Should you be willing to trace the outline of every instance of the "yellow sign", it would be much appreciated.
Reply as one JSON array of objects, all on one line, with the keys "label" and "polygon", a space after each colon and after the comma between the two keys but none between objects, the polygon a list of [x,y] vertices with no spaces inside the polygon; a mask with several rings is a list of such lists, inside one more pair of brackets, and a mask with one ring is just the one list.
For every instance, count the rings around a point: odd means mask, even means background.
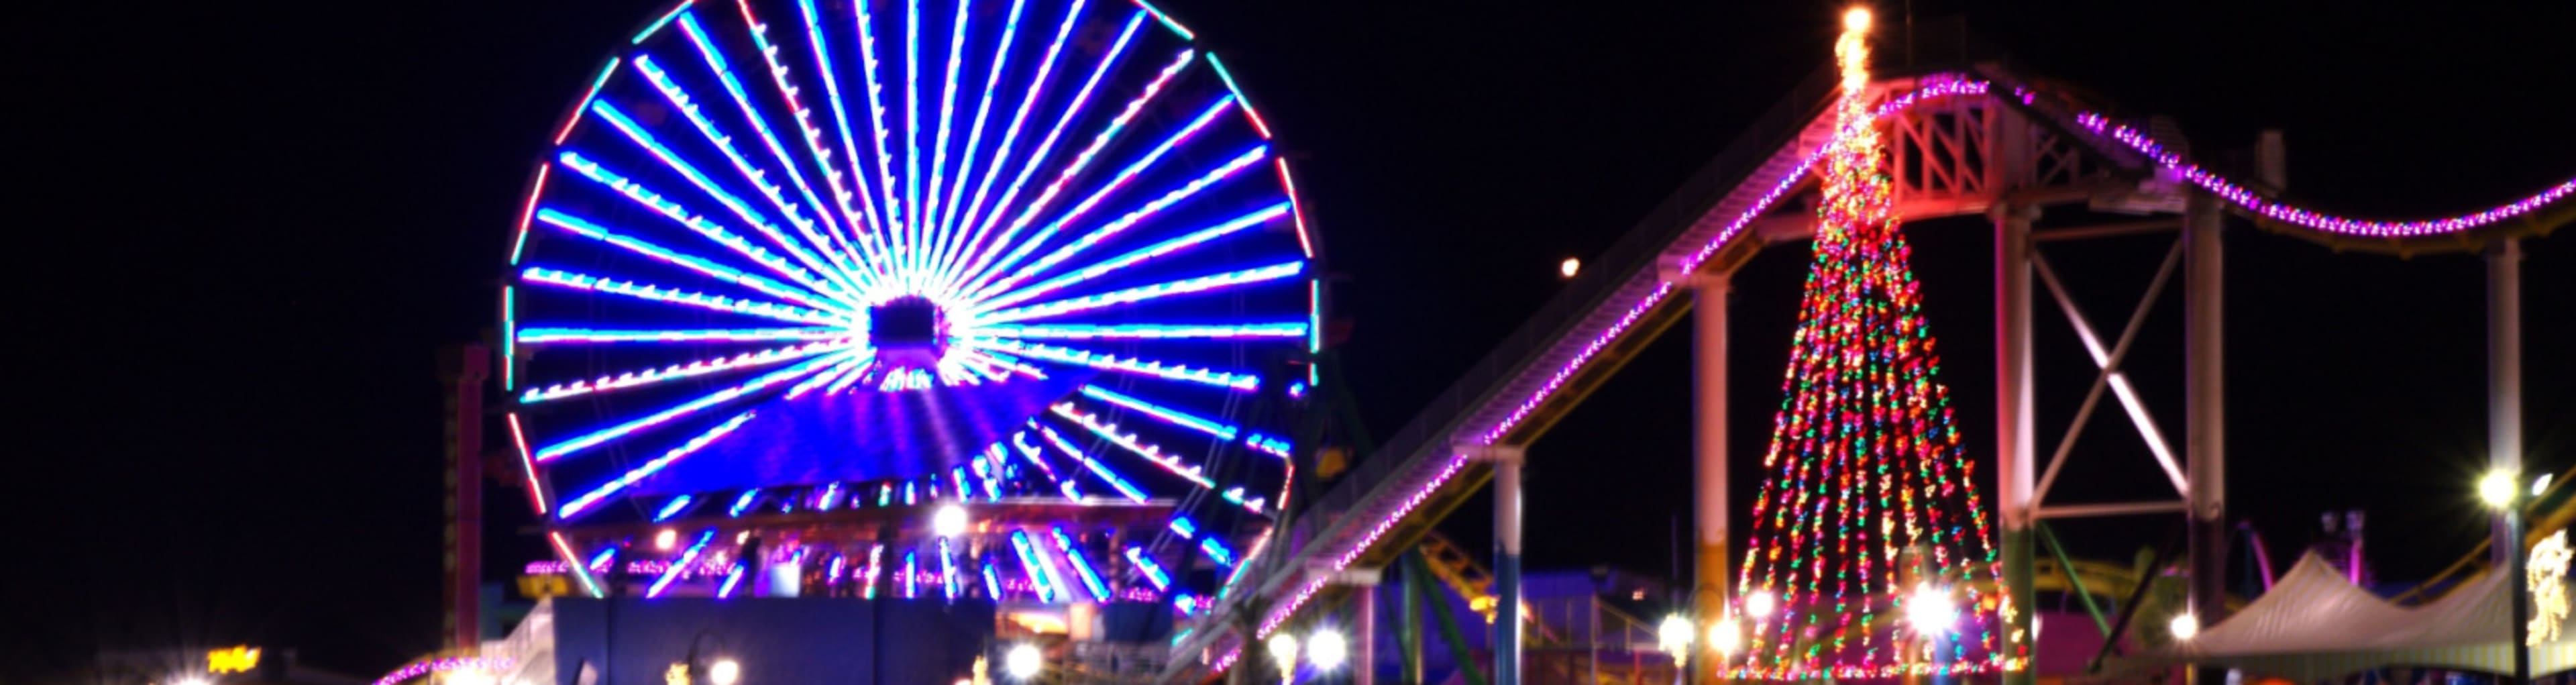
[{"label": "yellow sign", "polygon": [[523,596],[533,599],[570,595],[570,587],[567,577],[560,575],[523,575],[516,580]]},{"label": "yellow sign", "polygon": [[207,671],[212,674],[222,674],[247,672],[257,667],[260,654],[260,649],[243,646],[236,646],[228,649],[210,650],[207,654]]}]

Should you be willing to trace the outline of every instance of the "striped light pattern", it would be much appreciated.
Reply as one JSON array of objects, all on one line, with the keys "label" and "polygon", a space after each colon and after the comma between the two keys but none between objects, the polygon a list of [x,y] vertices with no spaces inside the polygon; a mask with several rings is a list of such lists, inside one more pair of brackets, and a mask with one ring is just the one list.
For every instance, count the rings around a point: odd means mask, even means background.
[{"label": "striped light pattern", "polygon": [[[1240,494],[1281,487],[1293,429],[1249,414],[1258,393],[1306,372],[1263,365],[1311,354],[1321,318],[1311,239],[1271,130],[1223,63],[1172,17],[1134,0],[695,0],[662,7],[578,94],[567,119],[545,126],[552,142],[517,213],[502,307],[513,428],[538,510],[562,524],[592,517],[676,521],[964,499],[1109,493],[1130,504],[1175,500],[1206,489],[1216,504],[1264,518],[1263,502]],[[789,404],[863,393],[959,393],[1013,385],[1075,389],[1047,399],[1011,429],[936,472],[894,482],[763,482],[719,489],[670,482],[768,440]],[[1041,527],[1018,570],[1049,599],[1066,599],[1076,579],[1097,598],[1109,594],[1089,560]],[[979,570],[941,549],[935,562],[904,553],[907,592],[916,566],[934,565],[952,597]],[[1195,547],[1231,565],[1231,541],[1212,529]],[[1228,455],[1255,456],[1220,483],[1210,466]],[[874,549],[862,573],[873,576],[892,563]],[[700,579],[674,573],[657,586]]]}]

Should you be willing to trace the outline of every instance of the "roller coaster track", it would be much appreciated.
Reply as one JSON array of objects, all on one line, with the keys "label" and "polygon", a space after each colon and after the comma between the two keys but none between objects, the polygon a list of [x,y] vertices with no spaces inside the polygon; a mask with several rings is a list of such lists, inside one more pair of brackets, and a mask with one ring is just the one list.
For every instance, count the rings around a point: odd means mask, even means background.
[{"label": "roller coaster track", "polygon": [[[1319,598],[1338,597],[1332,578],[1345,567],[1382,567],[1491,477],[1489,468],[1471,458],[1474,445],[1528,445],[1687,311],[1690,299],[1663,278],[1669,272],[1726,272],[1771,243],[1794,238],[1810,218],[1779,205],[1813,183],[1808,172],[1831,135],[1832,73],[1821,70],[1793,91],[1614,245],[1583,279],[1551,301],[1384,445],[1308,506],[1285,538],[1302,544],[1280,552],[1216,609],[1209,626],[1237,625],[1229,617],[1250,614],[1263,637]],[[1902,116],[1917,106],[1973,103],[2010,112],[2063,151],[2103,166],[2103,174],[2044,197],[1997,186],[1984,201],[1951,202],[1925,211],[1898,204],[1909,220],[1979,212],[1992,202],[2071,201],[2162,192],[2177,196],[2182,186],[2218,197],[2258,227],[2344,250],[2413,254],[2474,251],[2495,240],[2545,235],[2576,218],[2576,178],[2478,212],[2423,220],[2377,221],[2337,216],[2299,207],[2285,198],[2224,178],[2123,120],[2080,108],[2058,94],[1991,62],[1880,80],[1879,117]],[[1176,646],[1167,682],[1193,669],[1222,670],[1232,665],[1243,641],[1233,630],[1198,630]]]}]

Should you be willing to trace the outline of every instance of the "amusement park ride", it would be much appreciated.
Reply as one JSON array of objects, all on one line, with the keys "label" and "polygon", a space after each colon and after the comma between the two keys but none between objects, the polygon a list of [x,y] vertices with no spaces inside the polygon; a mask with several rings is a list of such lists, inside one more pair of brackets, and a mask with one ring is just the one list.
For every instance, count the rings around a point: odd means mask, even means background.
[{"label": "amusement park ride", "polygon": [[[2224,616],[2221,230],[2228,217],[2353,252],[2485,251],[2494,274],[2496,467],[2518,466],[2516,242],[2569,220],[2576,180],[2474,215],[2382,223],[2323,215],[2282,202],[2275,145],[2244,184],[2197,165],[2163,124],[2097,112],[1960,44],[1903,74],[1870,71],[1868,13],[1852,14],[1833,69],[1795,91],[1416,420],[1323,488],[1314,477],[1322,450],[1367,444],[1322,416],[1340,387],[1325,353],[1319,243],[1254,100],[1182,24],[1140,0],[688,1],[652,19],[605,65],[554,131],[510,240],[496,381],[507,397],[497,425],[555,558],[529,568],[560,579],[555,607],[488,649],[460,618],[455,656],[409,667],[391,681],[462,668],[504,681],[636,682],[553,634],[573,603],[600,603],[614,632],[620,607],[701,606],[714,618],[755,598],[891,607],[987,606],[970,652],[936,657],[958,679],[1052,663],[1045,679],[1198,681],[1221,673],[1279,675],[1245,650],[1312,630],[1328,613],[1374,636],[1378,573],[1425,543],[1430,527],[1489,479],[1499,494],[1492,575],[1450,559],[1438,573],[1500,626],[1520,626],[1518,481],[1525,448],[1649,341],[1696,311],[1699,565],[1692,619],[1714,656],[1689,658],[1701,678],[1788,679],[1971,675],[2021,681],[2064,665],[2033,663],[2035,588],[2086,590],[2070,559],[2040,566],[2035,523],[2055,517],[2187,513],[2191,614]],[[1981,457],[1961,439],[1909,268],[1900,221],[1989,216],[1996,235],[1998,425],[1993,499],[1977,494]],[[1744,511],[1724,499],[1728,275],[1764,247],[1801,242],[1817,252],[1760,499]],[[2155,233],[2179,235],[2130,321],[2107,346],[2039,253],[2046,242]],[[2127,412],[2177,493],[2170,501],[2062,505],[2045,499],[2086,420],[2107,395]],[[2065,309],[2101,374],[2043,468],[2031,415],[2032,275]],[[2186,431],[2172,443],[2120,371],[2149,305],[2178,275],[2188,323]],[[1493,683],[1519,684],[1522,630],[1491,635]],[[708,678],[698,636],[670,660],[678,682]],[[1377,639],[1356,639],[1351,679],[1374,681]],[[788,671],[730,664],[718,682]]]}]

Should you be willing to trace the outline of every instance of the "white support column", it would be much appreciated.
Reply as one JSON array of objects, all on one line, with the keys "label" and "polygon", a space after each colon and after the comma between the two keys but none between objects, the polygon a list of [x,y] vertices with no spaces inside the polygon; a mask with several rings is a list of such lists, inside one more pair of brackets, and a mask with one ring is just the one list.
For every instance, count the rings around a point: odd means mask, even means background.
[{"label": "white support column", "polygon": [[1377,666],[1377,618],[1380,586],[1384,569],[1374,568],[1362,569],[1356,568],[1343,571],[1339,576],[1339,583],[1353,588],[1356,601],[1353,633],[1347,642],[1355,648],[1348,665],[1353,674],[1350,681],[1354,685],[1374,685]]},{"label": "white support column", "polygon": [[[2036,596],[2035,587],[2035,452],[2031,342],[2033,224],[2041,211],[2036,206],[2000,204],[1991,212],[1995,230],[1996,413],[2000,519],[2003,524],[2001,552],[2004,559],[2003,577],[2011,602],[2006,639],[2016,647],[2031,646]],[[2024,685],[2035,681],[2036,665],[2026,665],[2023,669],[2005,674],[2003,681],[2009,685]]]},{"label": "white support column", "polygon": [[[1691,609],[1695,626],[1715,626],[1726,613],[1729,589],[1726,575],[1732,566],[1730,554],[1727,402],[1727,335],[1731,278],[1725,274],[1699,274],[1682,271],[1676,263],[1664,265],[1663,281],[1689,289],[1693,297],[1693,362],[1695,506],[1694,524],[1696,545]],[[1719,682],[1723,665],[1712,659],[1701,659],[1688,682],[1706,685]]]},{"label": "white support column", "polygon": [[1494,520],[1495,550],[1493,568],[1496,609],[1492,639],[1495,657],[1493,685],[1520,685],[1523,659],[1522,598],[1520,583],[1522,536],[1521,468],[1524,462],[1524,452],[1520,447],[1497,446],[1479,446],[1477,457],[1489,462],[1494,470],[1493,491],[1495,505]]},{"label": "white support column", "polygon": [[[2491,246],[2487,252],[2488,276],[2489,470],[2519,474],[2522,464],[2520,292],[2519,265],[2521,257],[2518,240],[2507,238]],[[2491,568],[2501,567],[2523,547],[2501,515],[2494,521],[2490,549]],[[2528,475],[2517,476],[2517,487],[2530,481]]]},{"label": "white support column", "polygon": [[2190,608],[2202,625],[2213,625],[2224,618],[2224,568],[2227,545],[2225,467],[2223,206],[2219,198],[2194,190],[2186,199],[2184,238],[2185,247],[2186,419],[2186,470],[2190,482],[2188,534],[2189,538]]}]

